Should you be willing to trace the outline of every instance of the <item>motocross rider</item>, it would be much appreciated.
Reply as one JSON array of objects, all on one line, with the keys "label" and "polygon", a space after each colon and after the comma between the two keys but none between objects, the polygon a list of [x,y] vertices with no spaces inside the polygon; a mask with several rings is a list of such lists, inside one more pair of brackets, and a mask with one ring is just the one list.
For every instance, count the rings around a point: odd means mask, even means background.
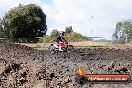
[{"label": "motocross rider", "polygon": [[[63,31],[59,31],[56,37],[57,43],[59,43],[59,41],[64,42],[62,43],[66,42],[65,37],[64,39],[65,32]],[[59,51],[63,51],[62,48],[62,46],[59,46]]]}]

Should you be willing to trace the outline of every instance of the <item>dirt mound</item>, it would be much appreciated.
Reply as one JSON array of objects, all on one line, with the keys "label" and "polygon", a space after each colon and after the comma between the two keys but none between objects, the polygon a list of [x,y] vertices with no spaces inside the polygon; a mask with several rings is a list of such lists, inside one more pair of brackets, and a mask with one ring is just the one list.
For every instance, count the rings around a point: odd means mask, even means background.
[{"label": "dirt mound", "polygon": [[0,88],[80,88],[109,88],[113,87],[120,88],[132,88],[132,84],[126,84],[128,85],[122,84],[87,84],[80,86],[82,85],[77,84],[75,77],[76,77],[75,70],[80,64],[89,74],[92,73],[100,73],[98,74],[106,73],[104,74],[111,73],[115,74],[124,73],[128,73],[132,76],[132,59],[131,61],[132,55],[132,49],[111,49],[107,48],[103,49],[104,48],[94,49],[76,49],[70,52],[64,52],[66,53],[61,52],[52,54],[48,51],[38,51],[23,45],[13,44],[4,43],[0,43]]}]

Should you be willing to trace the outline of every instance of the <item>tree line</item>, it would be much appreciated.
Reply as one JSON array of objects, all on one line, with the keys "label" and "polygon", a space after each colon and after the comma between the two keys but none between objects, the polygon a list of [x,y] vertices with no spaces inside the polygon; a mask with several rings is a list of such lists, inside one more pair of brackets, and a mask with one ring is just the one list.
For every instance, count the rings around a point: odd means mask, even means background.
[{"label": "tree line", "polygon": [[[5,38],[9,39],[14,42],[49,42],[54,42],[54,38],[57,33],[58,30],[56,29],[54,29],[50,35],[46,35],[47,30],[46,19],[46,15],[43,11],[41,7],[35,4],[31,4],[25,5],[19,4],[19,6],[12,8],[7,12],[3,18],[0,18],[0,38]],[[115,43],[128,43],[132,42],[132,20],[124,20],[126,21],[121,21],[116,24],[115,32],[114,32],[112,36]],[[66,33],[65,38],[69,41],[76,41],[89,40],[87,37],[73,31],[72,26],[68,26],[70,27],[66,27],[65,31]],[[40,38],[41,37],[43,38]]]},{"label": "tree line", "polygon": [[[53,42],[55,41],[55,37],[57,34],[58,30],[56,29],[54,29],[50,35],[46,35],[47,30],[46,19],[46,15],[43,11],[40,6],[34,4],[30,4],[26,5],[19,4],[19,6],[12,8],[8,11],[2,19],[0,19],[0,38],[5,38],[9,39],[14,42]],[[84,36],[78,33],[74,32],[73,31],[72,26],[68,26],[70,27],[66,27],[65,31],[66,33],[65,38],[69,41],[76,41],[87,40],[87,37]]]},{"label": "tree line", "polygon": [[[72,26],[68,26],[70,27],[66,27],[64,32],[65,32],[64,38],[69,42],[73,42],[82,41],[90,40],[88,37],[84,36],[81,34],[73,31]],[[55,29],[49,34],[51,35],[47,35],[41,38],[40,38],[39,42],[42,43],[55,42],[56,42],[56,37],[58,33],[58,31],[59,30]]]}]

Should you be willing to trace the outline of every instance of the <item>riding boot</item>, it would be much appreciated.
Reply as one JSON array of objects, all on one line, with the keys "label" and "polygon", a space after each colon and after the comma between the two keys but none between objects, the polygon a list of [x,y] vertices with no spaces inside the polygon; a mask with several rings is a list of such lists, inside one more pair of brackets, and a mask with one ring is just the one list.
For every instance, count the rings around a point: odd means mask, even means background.
[{"label": "riding boot", "polygon": [[59,46],[59,51],[63,51],[62,48],[62,46]]}]

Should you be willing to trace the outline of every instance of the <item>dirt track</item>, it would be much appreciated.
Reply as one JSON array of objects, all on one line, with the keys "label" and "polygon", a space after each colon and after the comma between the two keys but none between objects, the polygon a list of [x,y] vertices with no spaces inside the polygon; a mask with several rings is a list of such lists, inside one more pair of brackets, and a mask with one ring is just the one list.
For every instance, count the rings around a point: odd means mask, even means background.
[{"label": "dirt track", "polygon": [[77,84],[75,80],[75,68],[80,65],[88,72],[86,73],[101,73],[99,74],[106,73],[104,74],[111,73],[115,74],[124,73],[128,73],[132,76],[132,49],[110,49],[106,48],[106,49],[101,48],[97,49],[76,49],[68,53],[58,53],[52,54],[48,51],[38,51],[33,49],[26,46],[11,44],[7,44],[1,43],[0,46],[0,88],[132,88],[132,83],[126,84],[88,84],[88,83],[82,86]]}]

